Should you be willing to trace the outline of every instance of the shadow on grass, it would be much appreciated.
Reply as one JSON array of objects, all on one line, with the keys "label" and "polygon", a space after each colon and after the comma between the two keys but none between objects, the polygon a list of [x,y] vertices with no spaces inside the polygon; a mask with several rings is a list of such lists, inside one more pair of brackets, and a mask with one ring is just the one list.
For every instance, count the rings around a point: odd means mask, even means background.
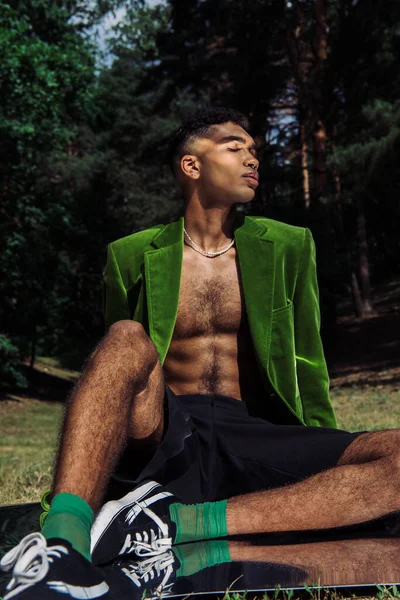
[{"label": "shadow on grass", "polygon": [[[394,392],[398,388],[400,388],[400,377],[395,377],[382,380],[376,380],[368,378],[359,378],[356,382],[352,381],[346,382],[342,382],[334,387],[339,388],[351,388],[355,387],[362,388],[363,386],[374,387],[380,386],[381,387],[388,386],[392,387]],[[336,376],[343,375],[342,373],[335,373]],[[336,383],[335,382],[333,377],[333,379],[332,384]]]},{"label": "shadow on grass", "polygon": [[[380,313],[363,321],[353,320],[346,321],[338,324],[333,338],[331,337],[325,349],[327,361],[330,373],[333,378],[347,376],[365,372],[366,377],[357,378],[357,384],[382,385],[397,384],[400,379],[396,371],[385,376],[384,370],[393,370],[400,366],[400,339],[399,332],[400,310],[392,310],[392,312]],[[378,377],[374,378],[368,375],[375,372],[383,375],[382,380]],[[351,387],[354,381],[348,383]]]},{"label": "shadow on grass", "polygon": [[35,369],[31,370],[27,368],[28,373],[26,374],[29,384],[29,390],[35,393],[37,398],[49,401],[64,402],[67,396],[74,384],[74,382],[52,373],[43,372]]},{"label": "shadow on grass", "polygon": [[68,379],[64,376],[58,374],[36,369],[31,369],[27,366],[23,364],[22,369],[29,386],[25,389],[14,389],[12,388],[1,390],[0,395],[0,402],[4,400],[17,402],[24,398],[34,398],[39,400],[55,402],[64,402],[67,398],[74,384],[74,380]]}]

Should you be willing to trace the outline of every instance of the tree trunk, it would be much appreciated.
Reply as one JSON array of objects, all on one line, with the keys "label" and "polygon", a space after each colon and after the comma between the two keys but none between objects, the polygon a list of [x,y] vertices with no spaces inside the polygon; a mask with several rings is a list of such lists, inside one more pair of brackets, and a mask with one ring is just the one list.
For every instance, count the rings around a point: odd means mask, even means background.
[{"label": "tree trunk", "polygon": [[315,5],[316,27],[316,50],[317,56],[320,61],[323,61],[327,59],[328,31],[327,24],[327,9],[326,0],[316,0]]},{"label": "tree trunk", "polygon": [[314,111],[313,157],[314,159],[314,179],[315,191],[317,198],[327,195],[326,151],[327,134],[325,124],[323,121],[324,109],[321,89],[323,84],[325,64],[327,57],[328,31],[327,22],[327,11],[326,0],[315,0],[315,10],[316,26],[315,37],[316,65],[314,71],[312,87]]},{"label": "tree trunk", "polygon": [[343,221],[342,206],[340,199],[337,198],[338,201],[336,205],[335,218],[336,216],[336,228],[338,235],[338,240],[344,251],[346,270],[346,277],[351,293],[353,304],[354,314],[357,318],[361,318],[364,316],[364,312],[360,289],[355,270],[353,268],[350,254],[344,229]]},{"label": "tree trunk", "polygon": [[314,188],[316,197],[319,198],[327,195],[327,184],[326,161],[326,140],[327,138],[325,126],[321,120],[317,119],[313,135],[313,145],[314,179]]},{"label": "tree trunk", "polygon": [[[332,173],[334,184],[336,207],[335,213],[336,217],[337,230],[339,235],[339,243],[342,247],[344,251],[347,275],[353,303],[354,314],[357,318],[361,318],[364,316],[364,312],[360,289],[356,274],[352,264],[351,256],[349,250],[346,235],[344,230],[342,204],[341,197],[341,184],[340,173],[338,168],[335,164],[332,168]],[[333,153],[336,146],[337,132],[337,128],[335,124],[332,128],[331,141],[331,149]]]},{"label": "tree trunk", "polygon": [[[332,175],[334,184],[335,198],[337,204],[341,206],[341,184],[340,173],[338,167],[334,164],[332,168]],[[331,153],[333,153],[336,147],[337,137],[337,126],[335,123],[332,127],[331,136]]]},{"label": "tree trunk", "polygon": [[310,191],[309,180],[308,157],[308,147],[305,128],[305,125],[301,117],[300,128],[301,152],[301,160],[302,178],[303,188],[304,208],[306,212],[310,206]]},{"label": "tree trunk", "polygon": [[365,316],[364,312],[364,308],[361,296],[360,289],[356,275],[355,271],[351,269],[350,280],[351,292],[352,296],[355,315],[358,318],[362,318]]},{"label": "tree trunk", "polygon": [[37,328],[35,324],[33,327],[31,342],[31,353],[30,364],[29,366],[30,370],[33,370],[36,356],[37,336]]},{"label": "tree trunk", "polygon": [[359,249],[359,276],[361,295],[364,315],[375,313],[372,301],[372,295],[370,283],[370,272],[368,254],[368,245],[366,229],[366,223],[363,198],[360,198],[358,204],[357,230],[357,234]]}]

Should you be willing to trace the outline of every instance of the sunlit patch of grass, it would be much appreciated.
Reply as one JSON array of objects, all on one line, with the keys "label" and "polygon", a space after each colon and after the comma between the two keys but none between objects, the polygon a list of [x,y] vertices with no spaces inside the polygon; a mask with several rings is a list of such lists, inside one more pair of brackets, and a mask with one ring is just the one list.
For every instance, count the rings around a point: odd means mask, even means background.
[{"label": "sunlit patch of grass", "polygon": [[400,387],[395,385],[377,386],[354,386],[348,387],[337,387],[332,389],[331,394],[332,403],[335,409],[337,415],[339,428],[351,431],[376,430],[395,428],[400,428]]},{"label": "sunlit patch of grass", "polygon": [[43,491],[49,488],[52,476],[52,469],[57,443],[60,419],[62,414],[62,404],[29,399],[13,400],[0,402],[0,504],[20,503],[40,500]]}]

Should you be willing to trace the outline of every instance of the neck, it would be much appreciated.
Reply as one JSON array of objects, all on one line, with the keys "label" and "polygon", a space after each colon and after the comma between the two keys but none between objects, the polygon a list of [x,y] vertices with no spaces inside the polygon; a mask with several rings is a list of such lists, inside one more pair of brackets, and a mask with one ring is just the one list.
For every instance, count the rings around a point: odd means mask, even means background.
[{"label": "neck", "polygon": [[186,207],[184,215],[184,227],[194,241],[205,251],[219,251],[226,247],[233,238],[233,223],[236,215],[236,211],[233,205],[229,210],[216,208],[197,210],[190,209]]}]

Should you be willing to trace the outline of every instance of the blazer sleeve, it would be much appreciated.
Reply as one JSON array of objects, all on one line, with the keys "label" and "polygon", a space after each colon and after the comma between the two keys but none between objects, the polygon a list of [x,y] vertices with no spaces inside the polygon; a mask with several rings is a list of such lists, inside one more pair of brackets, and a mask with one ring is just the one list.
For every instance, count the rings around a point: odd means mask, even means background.
[{"label": "blazer sleeve", "polygon": [[320,334],[320,318],[319,295],[316,268],[316,255],[315,244],[309,229],[305,229],[303,250],[298,273],[294,298],[294,320],[296,365],[298,385],[303,409],[304,420],[307,425],[337,428],[336,418],[329,396],[329,377]]},{"label": "blazer sleeve", "polygon": [[103,311],[105,322],[106,331],[114,322],[125,319],[131,318],[127,292],[122,279],[118,263],[111,245],[108,246],[106,267],[103,276]]}]

